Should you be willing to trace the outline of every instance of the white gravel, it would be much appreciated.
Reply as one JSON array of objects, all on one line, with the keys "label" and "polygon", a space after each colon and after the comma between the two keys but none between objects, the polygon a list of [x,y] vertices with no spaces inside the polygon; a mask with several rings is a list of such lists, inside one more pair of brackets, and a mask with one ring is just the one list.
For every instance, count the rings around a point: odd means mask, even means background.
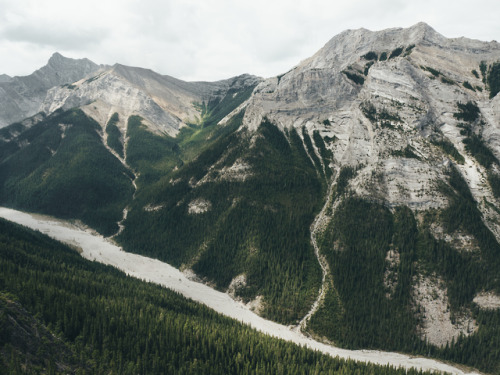
[{"label": "white gravel", "polygon": [[176,291],[187,297],[204,304],[218,312],[247,324],[264,333],[314,349],[333,356],[384,365],[388,364],[396,367],[413,368],[456,374],[468,374],[464,370],[430,359],[395,353],[370,350],[345,350],[317,342],[298,332],[293,331],[287,327],[264,319],[251,311],[241,303],[233,300],[226,294],[215,290],[203,284],[191,281],[177,269],[165,263],[139,255],[125,252],[105,238],[83,230],[66,222],[39,215],[33,215],[6,208],[0,208],[0,217],[42,232],[57,240],[82,248],[82,256],[88,259],[93,260],[116,267],[131,276],[159,284]]}]

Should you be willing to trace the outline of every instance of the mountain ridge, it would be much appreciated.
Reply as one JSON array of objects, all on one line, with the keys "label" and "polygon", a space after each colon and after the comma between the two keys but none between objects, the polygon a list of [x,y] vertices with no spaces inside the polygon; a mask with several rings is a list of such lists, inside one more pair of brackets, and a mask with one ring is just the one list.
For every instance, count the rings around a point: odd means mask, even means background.
[{"label": "mountain ridge", "polygon": [[[321,50],[282,75],[265,79],[245,75],[218,82],[185,82],[144,69],[117,65],[102,69],[68,85],[52,87],[43,101],[45,116],[28,130],[18,124],[2,130],[3,151],[0,155],[0,200],[2,204],[81,220],[119,243],[126,250],[165,261],[254,307],[263,316],[339,345],[354,348],[377,348],[433,355],[495,372],[499,363],[495,359],[499,310],[488,310],[477,302],[485,294],[500,298],[500,94],[500,49],[498,43],[444,37],[422,22],[407,29],[398,28],[374,32],[363,29],[347,31],[331,39]],[[102,197],[104,186],[111,199],[96,204],[102,211],[91,209],[87,197]],[[101,172],[94,157],[98,153],[115,174]],[[79,208],[72,211],[60,205],[60,197],[72,197],[67,203]],[[74,145],[85,144],[94,151],[81,154]],[[77,182],[85,176],[85,190]],[[68,161],[79,167],[67,169]]]},{"label": "mountain ridge", "polygon": [[39,112],[39,108],[48,90],[57,85],[68,84],[80,79],[98,69],[99,66],[87,59],[81,59],[77,60],[66,58],[58,53],[54,53],[51,57],[46,65],[27,76],[13,77],[4,82],[0,82],[0,128],[34,115]]}]

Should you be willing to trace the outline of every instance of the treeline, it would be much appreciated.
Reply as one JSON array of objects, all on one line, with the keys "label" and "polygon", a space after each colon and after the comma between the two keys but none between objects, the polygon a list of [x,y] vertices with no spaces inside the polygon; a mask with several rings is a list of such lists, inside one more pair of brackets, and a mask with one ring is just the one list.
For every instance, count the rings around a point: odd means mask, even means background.
[{"label": "treeline", "polygon": [[[90,374],[349,374],[416,374],[421,372],[401,370],[333,358],[259,333],[233,320],[224,317],[169,290],[128,277],[113,268],[85,260],[72,250],[42,235],[0,219],[0,333],[0,372],[7,374],[50,374],[61,373]],[[34,351],[19,344],[17,327],[11,321],[38,321],[37,330],[44,331],[46,326],[55,339],[50,341],[44,332],[36,335],[44,337]]]}]

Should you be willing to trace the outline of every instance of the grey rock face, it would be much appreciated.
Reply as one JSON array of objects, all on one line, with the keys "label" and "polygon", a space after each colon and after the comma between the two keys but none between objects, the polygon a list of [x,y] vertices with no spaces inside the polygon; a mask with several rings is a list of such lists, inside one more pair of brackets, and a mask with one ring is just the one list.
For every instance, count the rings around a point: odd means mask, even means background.
[{"label": "grey rock face", "polygon": [[132,115],[139,115],[144,119],[144,123],[154,132],[161,132],[175,135],[179,128],[187,122],[196,120],[200,115],[200,104],[225,96],[229,89],[240,89],[244,87],[257,84],[261,79],[248,75],[239,76],[230,79],[216,82],[186,82],[169,76],[161,75],[150,70],[117,64],[110,68],[103,69],[91,76],[80,80],[68,86],[58,86],[49,90],[40,110],[48,114],[60,108],[67,109],[74,107],[80,107],[103,126],[107,123],[110,116],[116,112],[120,117],[125,119]]},{"label": "grey rock face", "polygon": [[44,99],[49,89],[53,87],[74,82],[99,69],[99,66],[87,59],[79,59],[77,60],[64,57],[58,53],[54,53],[46,65],[29,76],[17,77],[5,77],[0,80],[0,127],[16,122],[33,115],[40,111],[40,106]]},{"label": "grey rock face", "polygon": [[[458,111],[457,103],[475,102],[481,108],[482,136],[496,155],[500,159],[500,95],[490,100],[486,85],[472,71],[479,72],[481,60],[489,64],[500,60],[500,44],[463,38],[447,39],[422,22],[408,29],[391,29],[375,32],[363,29],[346,31],[333,38],[317,53],[281,76],[270,78],[258,85],[249,101],[243,124],[252,130],[258,127],[264,117],[282,128],[306,128],[309,133],[319,131],[322,136],[336,140],[327,144],[334,154],[337,167],[346,165],[362,167],[350,186],[360,195],[384,200],[393,205],[404,204],[416,209],[446,206],[447,200],[434,188],[434,183],[441,178],[450,158],[430,142],[436,137],[450,140],[467,161],[459,166],[478,202],[484,197],[495,201],[485,181],[486,172],[465,150],[458,120],[452,115]],[[401,152],[408,147],[415,152],[415,158],[402,157]],[[370,118],[367,109],[374,110],[378,118]],[[472,90],[463,86],[465,80],[473,86]]]},{"label": "grey rock face", "polygon": [[13,78],[5,74],[0,74],[0,83],[7,82],[11,80]]}]

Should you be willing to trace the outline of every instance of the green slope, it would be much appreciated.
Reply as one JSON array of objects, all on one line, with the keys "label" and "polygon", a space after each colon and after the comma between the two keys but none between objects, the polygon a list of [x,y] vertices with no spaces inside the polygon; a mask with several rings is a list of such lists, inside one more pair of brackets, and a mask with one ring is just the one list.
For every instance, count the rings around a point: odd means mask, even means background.
[{"label": "green slope", "polygon": [[[236,293],[248,300],[260,295],[264,296],[265,303],[263,315],[285,323],[293,323],[307,312],[316,295],[320,280],[320,270],[310,242],[309,227],[322,204],[325,185],[310,161],[298,134],[293,130],[286,136],[269,122],[264,122],[253,139],[244,131],[235,132],[241,123],[242,113],[227,125],[216,129],[202,128],[197,134],[185,132],[178,149],[170,151],[173,140],[149,134],[148,143],[137,150],[153,150],[148,154],[141,154],[141,158],[130,156],[129,163],[137,167],[141,176],[154,174],[150,169],[163,170],[165,175],[149,186],[145,182],[138,192],[126,222],[125,229],[118,239],[128,250],[164,260],[178,267],[190,267],[199,275],[224,290],[235,276],[244,274],[248,283]],[[180,159],[198,145],[200,137],[204,139],[202,150],[195,159],[180,163]],[[197,214],[190,213],[190,204],[197,201],[209,202],[210,210]],[[226,173],[234,164],[246,166],[244,177],[227,177]],[[163,154],[153,152],[162,143],[167,145]],[[136,119],[131,119],[128,127],[134,129]],[[146,137],[135,137],[144,141]]]},{"label": "green slope", "polygon": [[132,175],[104,146],[98,133],[100,129],[99,125],[79,110],[73,110],[68,112],[55,114],[23,133],[7,145],[8,151],[4,152],[0,161],[0,204],[11,206],[30,211],[40,212],[68,219],[79,219],[107,236],[119,230],[116,222],[121,219],[123,209],[132,197],[133,189],[131,181]]},{"label": "green slope", "polygon": [[[397,207],[391,210],[382,204],[355,197],[351,194],[336,196],[341,201],[330,222],[323,232],[319,242],[320,248],[329,263],[332,277],[325,303],[313,317],[308,327],[312,333],[349,348],[374,348],[403,351],[416,354],[429,355],[469,365],[490,373],[500,374],[500,310],[480,310],[472,301],[476,294],[484,290],[493,290],[500,294],[500,248],[493,235],[481,220],[481,215],[466,183],[455,168],[449,169],[448,184],[441,187],[450,200],[450,206],[444,210],[419,213],[421,219],[419,224],[409,207]],[[460,316],[464,309],[470,310],[479,327],[477,332],[468,337],[462,337],[443,348],[432,346],[421,339],[417,329],[421,317],[415,305],[412,291],[417,275],[437,275],[444,281],[448,296],[451,313]],[[444,226],[446,232],[452,234],[458,229],[473,237],[480,249],[480,253],[457,250],[443,240],[436,240],[429,229],[433,225]],[[400,260],[396,267],[391,267],[386,260],[386,255],[389,250],[397,251]],[[396,285],[392,291],[384,283],[384,277],[389,270]],[[343,179],[336,184],[344,186],[347,182]],[[346,168],[341,175],[348,175]]]},{"label": "green slope", "polygon": [[357,363],[352,361],[335,359],[261,334],[233,320],[224,317],[169,290],[128,277],[113,268],[85,260],[72,250],[44,236],[0,219],[0,333],[0,372],[7,374],[35,373],[120,374],[332,374],[415,374],[419,372]]}]

